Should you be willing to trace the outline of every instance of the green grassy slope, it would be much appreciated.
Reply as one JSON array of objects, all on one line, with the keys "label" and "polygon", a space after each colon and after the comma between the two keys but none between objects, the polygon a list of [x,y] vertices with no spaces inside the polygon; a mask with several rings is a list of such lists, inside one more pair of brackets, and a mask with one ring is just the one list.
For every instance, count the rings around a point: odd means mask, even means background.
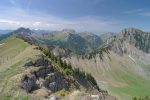
[{"label": "green grassy slope", "polygon": [[14,35],[10,37],[5,39],[6,40],[0,41],[0,65],[1,71],[0,72],[4,70],[7,66],[9,63],[13,63],[12,60],[13,59],[25,49],[28,45],[27,43],[23,42],[23,40],[19,39],[17,39],[15,35]]},{"label": "green grassy slope", "polygon": [[22,100],[28,97],[29,95],[24,91],[20,88],[20,81],[21,77],[24,72],[24,68],[22,66],[26,61],[34,57],[36,57],[36,55],[41,54],[41,52],[37,50],[33,49],[36,47],[34,46],[32,46],[20,39],[16,38],[16,36],[14,35],[2,41],[0,41],[0,57],[1,61],[0,66],[0,100],[3,100],[6,95],[8,99],[10,95],[11,97],[11,99]]},{"label": "green grassy slope", "polygon": [[[84,70],[90,72],[96,79],[100,87],[106,89],[112,95],[116,96],[118,99],[119,100],[132,100],[133,97],[138,96],[136,97],[141,97],[150,96],[150,80],[146,79],[145,74],[146,73],[140,70],[146,68],[138,63],[140,62],[135,62],[127,56],[117,56],[116,54],[112,53],[108,56],[110,56],[111,60],[104,56],[104,60],[102,62],[99,58],[91,59],[91,60],[79,58],[76,57],[68,58],[68,61],[70,58],[70,62],[72,63],[74,67],[79,67]],[[150,66],[148,67],[147,65],[146,69],[147,68],[150,68]],[[74,63],[77,62],[79,63]]]},{"label": "green grassy slope", "polygon": [[7,61],[8,60],[14,57],[15,56],[20,52],[25,49],[28,45],[28,44],[23,42],[23,40],[19,39],[18,40],[14,34],[13,36],[9,37],[2,41],[0,41],[1,46],[0,47],[0,56],[1,60],[4,60],[4,63],[7,57]]},{"label": "green grassy slope", "polygon": [[[43,52],[40,50],[34,49],[38,47],[31,45],[30,45],[22,40],[21,40],[14,35],[0,42],[0,50],[1,50],[0,54],[1,59],[7,58],[8,56],[8,59],[5,59],[0,65],[0,100],[45,100],[44,96],[41,96],[42,92],[43,92],[42,89],[37,91],[40,91],[36,96],[35,92],[31,93],[27,93],[26,91],[21,88],[21,82],[22,76],[27,75],[31,75],[31,71],[38,69],[38,67],[27,67],[29,68],[21,67],[29,60],[34,59],[40,55],[43,55]],[[79,94],[74,93],[70,94],[69,95],[70,100],[73,100],[74,97],[80,97],[79,93],[80,94],[88,95],[85,93],[84,94],[85,88],[85,87],[81,85],[81,89],[83,89],[83,93],[81,92],[77,93]],[[67,94],[71,91],[67,91],[61,90],[59,91],[58,91],[54,94],[61,95]],[[63,69],[62,67],[56,68],[64,74],[68,72],[64,69],[69,69],[65,66]],[[71,76],[66,74],[66,78],[70,81],[67,81],[72,83],[70,84],[74,84],[75,81],[72,81],[73,77],[69,77]],[[56,62],[52,62],[52,65],[59,66],[60,66],[60,64]],[[91,86],[87,84],[89,88]],[[68,96],[67,99],[65,100],[68,100]],[[69,74],[71,72],[67,73]],[[74,100],[76,100],[75,98]]]},{"label": "green grassy slope", "polygon": [[[119,100],[132,100],[132,98],[136,96],[137,97],[141,97],[150,96],[150,81],[143,76],[143,72],[138,71],[141,69],[143,69],[144,66],[139,66],[139,64],[138,63],[134,63],[131,59],[130,60],[127,56],[115,58],[115,57],[113,54],[111,57],[112,60],[109,62],[110,68],[110,70],[108,71],[106,71],[105,75],[107,74],[111,77],[112,81],[108,81],[111,82],[107,84],[109,84],[108,89],[111,93],[119,98]],[[109,77],[108,78],[109,80]]]},{"label": "green grassy slope", "polygon": [[127,84],[123,86],[110,86],[109,88],[112,93],[119,97],[119,98],[124,100],[125,98],[125,97],[129,100],[133,99],[131,98],[135,96],[140,97],[150,96],[150,81],[145,79],[139,75],[132,74],[134,73],[119,71],[119,70],[117,71],[111,71],[110,73],[115,80],[116,81]]}]

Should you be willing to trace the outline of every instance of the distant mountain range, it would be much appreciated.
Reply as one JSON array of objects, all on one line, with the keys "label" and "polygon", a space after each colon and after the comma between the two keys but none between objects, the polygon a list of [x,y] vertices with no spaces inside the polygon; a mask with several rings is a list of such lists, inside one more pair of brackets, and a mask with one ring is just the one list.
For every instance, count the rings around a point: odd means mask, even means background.
[{"label": "distant mountain range", "polygon": [[6,34],[13,31],[14,30],[0,30],[0,34]]},{"label": "distant mountain range", "polygon": [[67,48],[75,52],[80,54],[84,54],[90,52],[100,46],[102,43],[103,42],[100,37],[94,34],[86,32],[78,33],[74,30],[69,29],[65,29],[61,31],[52,31],[50,32],[42,30],[40,31],[27,29],[23,28],[20,28],[16,30],[7,34],[0,36],[0,40],[1,40],[10,36],[13,34],[18,34],[20,36],[29,40],[36,40],[36,42],[48,45],[57,45],[61,47]]},{"label": "distant mountain range", "polygon": [[50,45],[58,45],[62,47],[67,48],[75,52],[80,54],[84,54],[89,52],[96,48],[102,44],[102,41],[100,37],[94,34],[86,32],[78,33],[74,30],[65,29],[61,31],[55,31],[47,33],[43,33],[42,36],[38,36],[37,38],[42,42],[45,44]]},{"label": "distant mountain range", "polygon": [[[78,33],[74,30],[70,29],[65,29],[61,31],[47,31],[41,30],[39,31],[31,30],[28,28],[20,28],[16,30],[8,33],[5,37],[0,36],[2,41],[0,47],[1,51],[3,48],[3,52],[0,55],[3,59],[1,63],[10,59],[11,59],[16,56],[17,61],[21,57],[21,63],[28,55],[28,51],[33,52],[30,55],[34,54],[34,50],[30,48],[25,50],[26,42],[33,46],[41,47],[46,47],[52,55],[46,55],[51,58],[51,60],[57,62],[53,64],[60,64],[56,61],[59,59],[52,56],[53,55],[57,57],[61,57],[61,60],[67,62],[65,63],[70,64],[74,68],[79,68],[79,69],[92,74],[96,80],[99,87],[108,91],[111,95],[115,96],[119,100],[131,100],[134,96],[141,97],[150,96],[150,56],[150,33],[134,28],[128,28],[124,29],[117,33],[109,33],[103,34],[99,36],[92,33],[86,32],[82,32]],[[19,55],[17,55],[9,54],[9,50],[13,50],[12,51]],[[106,100],[115,100],[110,95],[111,99],[103,99]],[[8,48],[6,53],[4,48]],[[38,51],[35,51],[35,54],[38,54]],[[5,63],[1,64],[6,67]],[[12,62],[7,63],[11,65]],[[20,43],[17,41],[21,41]],[[15,45],[14,47],[11,45]],[[9,41],[9,43],[6,42]],[[30,59],[30,57],[27,58]],[[1,72],[0,75],[1,78]],[[31,63],[26,63],[29,64]]]},{"label": "distant mountain range", "polygon": [[12,35],[10,34],[8,34],[14,30],[0,30],[0,40],[4,39],[10,36]]}]

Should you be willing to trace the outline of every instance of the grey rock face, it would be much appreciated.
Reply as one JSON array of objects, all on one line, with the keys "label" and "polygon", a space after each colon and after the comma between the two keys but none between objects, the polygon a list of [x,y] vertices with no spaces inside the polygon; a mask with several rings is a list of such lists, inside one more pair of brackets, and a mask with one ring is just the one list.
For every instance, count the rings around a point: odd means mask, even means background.
[{"label": "grey rock face", "polygon": [[28,61],[23,65],[24,67],[31,66],[33,65],[33,62],[32,61]]},{"label": "grey rock face", "polygon": [[62,75],[61,73],[57,72],[55,73],[53,73],[55,74],[49,77],[47,77],[49,78],[44,81],[44,86],[53,92],[55,92],[62,89],[69,89],[70,87],[70,86]]},{"label": "grey rock face", "polygon": [[27,92],[31,92],[37,89],[44,87],[51,91],[52,92],[56,92],[62,89],[69,89],[71,86],[66,80],[64,76],[54,67],[51,65],[50,64],[48,60],[44,58],[39,58],[37,59],[32,61],[28,61],[25,65],[24,63],[24,67],[28,67],[30,66],[37,67],[41,67],[36,71],[34,71],[29,74],[31,75],[27,75],[22,78],[21,83],[21,87],[27,91]]},{"label": "grey rock face", "polygon": [[141,30],[133,28],[130,28],[122,30],[118,36],[118,38],[123,40],[124,41],[129,43],[134,46],[138,49],[144,52],[149,53],[150,53],[150,33],[141,31]]},{"label": "grey rock face", "polygon": [[[28,61],[25,65],[24,63],[24,67],[39,67],[35,69],[37,70],[32,71],[27,75],[22,78],[21,83],[21,87],[25,90],[30,93],[33,92],[34,94],[36,90],[37,91],[44,88],[45,89],[50,93],[54,93],[63,89],[66,90],[74,90],[79,89],[79,86],[77,85],[83,85],[88,92],[91,87],[92,89],[92,84],[85,79],[80,77],[79,76],[77,80],[73,74],[71,78],[74,78],[74,80],[71,80],[70,77],[64,76],[57,68],[52,65],[51,64],[47,59],[43,58],[37,58],[39,59]],[[72,83],[75,82],[76,82],[76,85]],[[99,92],[98,90],[97,92]],[[87,100],[86,98],[85,100]]]},{"label": "grey rock face", "polygon": [[48,60],[43,58],[39,58],[41,59],[37,59],[34,64],[34,66],[38,67],[39,66],[48,66]]},{"label": "grey rock face", "polygon": [[27,62],[22,66],[26,67],[33,66],[35,67],[44,66],[48,66],[48,62],[49,64],[48,60],[43,57],[33,60],[31,60]]},{"label": "grey rock face", "polygon": [[38,89],[38,86],[35,82],[35,78],[33,77],[29,78],[31,77],[25,76],[24,77],[21,81],[22,85],[21,83],[21,87],[27,91],[27,92],[31,92],[36,89]]}]

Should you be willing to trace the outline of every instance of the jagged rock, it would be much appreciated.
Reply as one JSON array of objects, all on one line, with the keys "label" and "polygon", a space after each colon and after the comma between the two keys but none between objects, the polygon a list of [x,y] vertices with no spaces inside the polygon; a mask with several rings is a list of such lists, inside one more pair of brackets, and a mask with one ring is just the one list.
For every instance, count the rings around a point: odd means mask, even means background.
[{"label": "jagged rock", "polygon": [[33,73],[38,77],[42,77],[45,78],[47,77],[49,73],[52,73],[56,71],[52,66],[47,66],[49,67],[44,67],[39,69],[39,71]]},{"label": "jagged rock", "polygon": [[34,66],[35,67],[44,66],[48,66],[49,62],[48,64],[48,60],[43,57],[40,57],[40,58],[33,60],[28,61],[22,66],[25,67]]},{"label": "jagged rock", "polygon": [[[55,74],[51,76],[46,80],[45,81],[44,83],[45,87],[46,87],[53,92],[55,92],[62,89],[69,89],[70,86],[69,85],[66,81],[65,83],[64,77],[62,77],[61,73],[57,72]],[[53,84],[49,86],[49,84],[52,84],[50,83],[55,83]]]},{"label": "jagged rock", "polygon": [[[116,53],[118,53],[120,49],[120,53],[122,52],[122,54],[128,51],[132,51],[128,49],[126,45],[127,43],[146,53],[150,53],[150,41],[149,43],[150,37],[150,33],[146,32],[144,32],[141,30],[133,28],[126,28],[128,29],[124,29],[118,34],[117,34],[114,42],[113,47],[117,48],[121,48],[119,49],[113,49],[115,48],[111,49],[118,52]],[[126,51],[124,52],[121,51],[124,51],[124,48],[127,48]]]},{"label": "jagged rock", "polygon": [[24,77],[23,78],[21,82],[22,82],[21,87],[27,91],[28,92],[32,92],[32,91],[37,89],[40,88],[44,87],[51,91],[51,92],[55,92],[60,90],[63,89],[69,89],[70,87],[70,86],[66,81],[66,80],[62,74],[55,68],[51,65],[50,64],[48,60],[42,57],[43,58],[37,58],[39,59],[29,61],[25,64],[23,65],[25,66],[40,67],[39,69],[33,72],[32,71],[30,75],[27,75]]},{"label": "jagged rock", "polygon": [[41,66],[48,66],[48,60],[43,58],[40,58],[36,60],[34,64],[36,67]]},{"label": "jagged rock", "polygon": [[33,62],[32,61],[28,61],[22,66],[26,67],[24,66],[32,66],[33,64]]},{"label": "jagged rock", "polygon": [[30,92],[36,89],[38,89],[38,87],[36,83],[35,82],[35,78],[34,77],[30,78],[28,76],[24,76],[24,77],[21,81],[21,87],[27,91],[28,92]]},{"label": "jagged rock", "polygon": [[[45,93],[44,94],[44,95],[48,93],[54,93],[63,89],[65,90],[76,89],[77,89],[77,86],[73,84],[69,83],[71,82],[67,80],[69,79],[67,78],[57,69],[52,65],[50,64],[48,60],[42,57],[43,58],[39,58],[35,60],[28,61],[24,66],[38,67],[40,68],[36,68],[38,69],[33,71],[32,72],[24,77],[23,78],[21,81],[21,87],[27,91],[28,92],[38,93],[37,94],[38,95],[40,94],[38,94],[41,90],[46,89]],[[80,79],[78,80],[75,78],[77,82],[77,84],[81,84],[88,88],[91,87],[89,82],[85,79],[81,79],[79,76]],[[82,82],[78,81],[81,80],[82,80]],[[49,92],[46,92],[47,91]]]}]

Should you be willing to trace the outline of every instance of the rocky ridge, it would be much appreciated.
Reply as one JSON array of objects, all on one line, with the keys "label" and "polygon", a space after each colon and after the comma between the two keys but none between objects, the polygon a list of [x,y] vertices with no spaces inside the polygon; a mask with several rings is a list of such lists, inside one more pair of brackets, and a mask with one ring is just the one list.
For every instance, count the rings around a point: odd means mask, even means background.
[{"label": "rocky ridge", "polygon": [[39,58],[35,60],[30,61],[24,64],[24,67],[27,69],[31,67],[37,67],[37,69],[32,69],[30,73],[28,74],[30,75],[24,75],[21,81],[21,87],[27,91],[28,92],[32,92],[38,89],[45,88],[50,91],[49,92],[49,93],[53,93],[62,89],[64,89],[69,90],[72,86],[72,88],[74,87],[75,89],[75,86],[73,86],[67,82],[67,80],[62,73],[61,73],[48,61],[49,60],[43,57],[42,57],[40,58]]},{"label": "rocky ridge", "polygon": [[[68,76],[64,75],[54,64],[53,66],[53,62],[47,59],[46,57],[42,56],[37,58],[26,62],[23,66],[26,70],[29,70],[28,74],[26,74],[22,77],[21,82],[21,88],[22,88],[27,91],[26,92],[30,93],[34,93],[34,94],[43,96],[48,98],[51,97],[52,94],[62,90],[70,91],[74,91],[78,90],[82,91],[83,95],[81,99],[82,100],[93,100],[93,96],[92,98],[91,95],[97,95],[100,100],[115,100],[115,98],[110,96],[106,91],[101,90],[99,91],[95,88],[93,88],[93,84],[88,81],[87,80],[83,78],[78,76],[79,75],[72,74],[72,76],[70,76],[71,74]],[[44,93],[40,93],[39,95],[39,91],[44,91]],[[82,90],[83,86],[85,89],[86,90]],[[61,98],[63,97],[59,97],[57,98]],[[110,98],[112,99],[107,99]],[[81,87],[82,85],[82,89]]]},{"label": "rocky ridge", "polygon": [[114,37],[113,38],[111,42],[111,48],[110,50],[120,55],[120,56],[127,55],[131,56],[135,59],[141,61],[142,63],[149,64],[148,58],[149,60],[150,58],[149,52],[150,48],[150,34],[148,32],[144,32],[140,30],[133,28],[128,28],[123,30],[118,34]]}]

